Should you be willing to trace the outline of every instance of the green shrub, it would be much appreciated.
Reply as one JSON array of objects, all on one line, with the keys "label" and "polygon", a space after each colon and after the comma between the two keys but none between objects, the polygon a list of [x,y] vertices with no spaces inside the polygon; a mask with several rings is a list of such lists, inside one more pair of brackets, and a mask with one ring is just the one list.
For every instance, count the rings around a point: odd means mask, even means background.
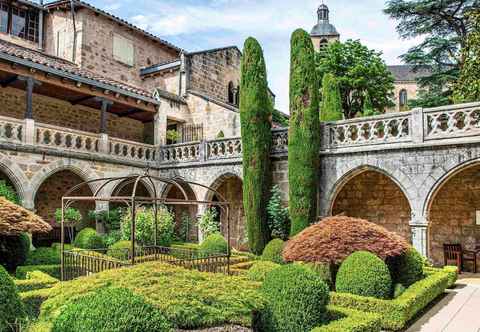
[{"label": "green shrub", "polygon": [[[154,229],[155,231],[155,217],[153,209],[149,208],[142,208],[137,210],[136,217],[136,242],[140,245],[144,246],[153,245],[155,240]],[[170,246],[174,238],[174,215],[165,207],[158,207],[157,232],[157,245],[166,247]],[[131,211],[129,208],[122,218],[121,224],[122,240],[131,240]]]},{"label": "green shrub", "polygon": [[[25,307],[26,312],[29,318],[33,319],[37,319],[39,315],[41,305],[50,297],[51,288],[44,288],[42,289],[38,289],[20,293],[20,297]],[[33,332],[39,332],[36,330],[30,330]]]},{"label": "green shrub", "polygon": [[261,314],[258,322],[261,327],[260,331],[271,332],[288,332],[292,331],[301,332],[307,332],[327,321],[327,313],[326,306],[329,301],[329,291],[327,286],[316,274],[302,266],[290,264],[282,266],[268,273],[262,285],[261,289],[268,302],[267,308]]},{"label": "green shrub", "polygon": [[355,310],[338,307],[331,305],[327,307],[328,323],[320,327],[315,328],[310,332],[381,332],[380,318],[379,314],[367,313]]},{"label": "green shrub", "polygon": [[136,295],[127,289],[121,288],[105,288],[76,300],[69,303],[64,307],[60,314],[54,321],[52,332],[93,332],[154,331],[163,332],[172,331],[172,327],[162,312],[151,304],[147,303],[142,296]]},{"label": "green shrub", "polygon": [[201,254],[205,256],[217,254],[226,254],[228,251],[228,244],[227,242],[221,233],[213,233],[206,238],[201,244],[199,248]]},{"label": "green shrub", "polygon": [[261,256],[262,260],[269,261],[279,264],[283,264],[286,262],[283,260],[282,253],[285,244],[283,240],[279,239],[272,239],[266,246]]},{"label": "green shrub", "polygon": [[200,272],[157,262],[152,262],[119,269],[109,270],[93,275],[66,282],[60,283],[52,288],[49,299],[43,303],[40,318],[41,322],[53,322],[61,309],[67,302],[75,301],[88,293],[93,293],[104,287],[115,287],[128,288],[133,292],[146,298],[148,302],[159,308],[175,326],[181,329],[194,329],[206,327],[234,324],[245,326],[250,326],[252,321],[252,312],[262,310],[265,304],[265,300],[258,290],[258,283],[249,281],[244,278],[220,274]]},{"label": "green shrub", "polygon": [[85,228],[78,233],[75,238],[74,247],[82,249],[103,249],[105,246],[103,240],[101,236],[97,234],[96,230],[92,228]]},{"label": "green shrub", "polygon": [[424,266],[424,273],[427,274],[439,273],[443,273],[447,274],[448,278],[448,288],[452,287],[456,283],[458,276],[458,267],[454,266],[446,266],[442,268],[437,268]]},{"label": "green shrub", "polygon": [[392,282],[389,270],[386,264],[379,258],[373,254],[368,252],[359,251],[352,254],[342,263],[336,277],[336,290],[341,293],[349,293],[364,296],[386,299],[390,297],[392,289]]},{"label": "green shrub", "polygon": [[271,238],[278,238],[283,240],[287,240],[289,235],[290,229],[290,222],[288,212],[288,208],[283,206],[281,196],[281,191],[278,185],[274,185],[271,190],[271,196],[268,202],[267,207],[268,224],[271,234]]},{"label": "green shrub", "polygon": [[397,298],[398,297],[404,293],[406,289],[402,284],[398,283],[394,285],[393,296],[393,298]]},{"label": "green shrub", "polygon": [[218,215],[216,210],[212,208],[210,208],[206,210],[204,214],[200,217],[198,225],[200,230],[204,237],[207,237],[212,234],[220,232],[220,225],[218,219]]},{"label": "green shrub", "polygon": [[25,309],[23,305],[17,292],[17,289],[12,279],[5,269],[0,265],[0,332],[5,332],[15,330],[13,327],[25,316]]},{"label": "green shrub", "polygon": [[298,262],[293,263],[295,264],[299,264],[311,270],[319,276],[329,287],[332,291],[334,288],[334,280],[332,270],[332,269],[336,267],[326,264],[322,263],[314,263]]},{"label": "green shrub", "polygon": [[178,241],[188,241],[190,233],[195,224],[195,220],[186,212],[183,212],[181,215],[180,222],[177,230],[177,234],[176,236]]},{"label": "green shrub", "polygon": [[27,234],[23,233],[22,234],[13,236],[4,236],[0,235],[0,265],[4,266],[8,271],[15,271],[16,267],[25,264],[30,248],[31,243],[29,238]]},{"label": "green shrub", "polygon": [[[82,216],[79,210],[75,208],[68,208],[64,210],[64,224],[65,228],[66,236],[70,243],[73,241],[74,230],[78,225],[79,227],[82,220]],[[55,214],[55,220],[57,224],[61,225],[62,219],[62,209],[56,209]]]},{"label": "green shrub", "polygon": [[15,190],[12,186],[8,185],[5,180],[0,180],[0,196],[18,205],[20,203],[19,200],[18,196]]},{"label": "green shrub", "polygon": [[121,240],[112,245],[108,248],[107,255],[121,260],[127,260],[129,257],[129,255],[131,247],[131,241],[125,240]]},{"label": "green shrub", "polygon": [[61,268],[60,264],[54,264],[50,265],[41,265],[21,266],[17,267],[15,275],[17,279],[26,279],[27,275],[28,272],[35,271],[40,271],[45,273],[57,279],[61,279]]},{"label": "green shrub", "polygon": [[26,260],[23,265],[43,265],[60,264],[60,248],[52,247],[39,247],[34,250],[30,251]]},{"label": "green shrub", "polygon": [[410,248],[406,253],[400,256],[394,258],[391,266],[392,276],[394,283],[399,283],[406,287],[407,287],[420,280],[423,278],[423,259],[421,255],[414,248]]},{"label": "green shrub", "polygon": [[118,242],[122,239],[122,234],[120,230],[113,230],[103,236],[103,240],[105,245],[107,248],[113,245]]},{"label": "green shrub", "polygon": [[338,81],[332,73],[327,73],[323,76],[322,83],[322,105],[320,113],[320,121],[337,121],[343,119],[343,112],[342,101],[340,93],[339,85]]},{"label": "green shrub", "polygon": [[46,288],[50,288],[54,285],[59,282],[59,280],[43,272],[39,271],[33,271],[27,272],[25,280],[19,279],[14,281],[17,288],[19,292],[25,292],[33,290],[41,289]]},{"label": "green shrub", "polygon": [[262,282],[264,281],[267,274],[279,267],[280,267],[280,265],[269,261],[255,261],[252,266],[248,269],[247,276],[248,279],[253,281]]},{"label": "green shrub", "polygon": [[448,285],[449,279],[449,275],[444,272],[428,272],[426,277],[407,288],[404,293],[397,298],[392,300],[377,299],[372,297],[367,297],[345,293],[331,292],[331,304],[337,306],[368,312],[380,314],[381,319],[381,325],[382,329],[395,331],[403,329],[411,319],[415,316],[437,297],[444,292]]},{"label": "green shrub", "polygon": [[122,215],[122,209],[118,208],[114,208],[116,209],[98,211],[92,210],[94,211],[89,211],[88,215],[91,220],[97,222],[101,223],[106,227],[107,232],[118,231],[120,228],[121,219]]}]

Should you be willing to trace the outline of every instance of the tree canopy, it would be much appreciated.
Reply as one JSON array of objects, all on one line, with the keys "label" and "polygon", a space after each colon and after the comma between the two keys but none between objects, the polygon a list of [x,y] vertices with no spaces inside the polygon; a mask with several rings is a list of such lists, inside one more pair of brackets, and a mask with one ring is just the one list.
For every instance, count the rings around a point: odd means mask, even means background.
[{"label": "tree canopy", "polygon": [[374,110],[382,113],[384,109],[395,105],[392,103],[394,84],[394,78],[381,57],[381,52],[377,52],[369,49],[358,41],[349,40],[344,43],[338,42],[330,43],[323,52],[318,54],[317,59],[317,65],[320,80],[322,80],[325,74],[329,73],[334,75],[338,82],[342,103],[343,112],[346,119],[352,118],[362,113],[366,96],[370,97],[371,103]]},{"label": "tree canopy", "polygon": [[465,62],[465,55],[462,51],[467,42],[467,35],[473,26],[466,16],[471,10],[480,6],[480,0],[444,0],[440,1],[424,0],[391,0],[386,3],[385,13],[398,22],[396,29],[401,37],[405,39],[416,38],[424,39],[401,57],[408,64],[414,65],[417,69],[421,66],[430,66],[432,75],[420,78],[419,82],[422,92],[413,106],[421,106],[426,107],[442,105],[451,100],[453,83],[458,79],[460,70]]}]

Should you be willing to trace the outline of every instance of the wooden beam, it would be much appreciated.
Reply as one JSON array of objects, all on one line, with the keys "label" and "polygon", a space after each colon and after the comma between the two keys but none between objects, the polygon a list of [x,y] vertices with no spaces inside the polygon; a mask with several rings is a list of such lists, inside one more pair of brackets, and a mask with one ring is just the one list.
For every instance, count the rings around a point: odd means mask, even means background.
[{"label": "wooden beam", "polygon": [[18,80],[18,75],[12,75],[12,76],[0,82],[0,85],[4,88],[8,86]]},{"label": "wooden beam", "polygon": [[25,119],[33,119],[33,107],[32,109],[33,101],[33,91],[35,83],[34,79],[32,77],[28,77],[26,80],[26,102]]},{"label": "wooden beam", "polygon": [[144,112],[144,110],[133,108],[135,109],[131,109],[127,111],[120,113],[117,114],[119,118],[120,117],[124,117],[132,115],[138,113]]},{"label": "wooden beam", "polygon": [[83,97],[82,97],[72,100],[68,101],[73,105],[76,105],[82,102],[95,98],[95,96],[85,96]]},{"label": "wooden beam", "polygon": [[146,112],[157,113],[157,106],[152,103],[145,104],[144,102],[137,104],[133,98],[117,98],[113,95],[106,96],[103,92],[96,89],[92,90],[90,86],[83,84],[80,87],[75,84],[77,83],[73,81],[70,83],[63,83],[60,78],[53,75],[47,75],[44,73],[37,71],[35,73],[31,73],[27,67],[19,66],[12,67],[9,63],[4,62],[0,62],[0,71],[8,72],[14,75],[25,76],[32,76],[36,81],[62,88],[76,93],[95,96],[96,97],[103,97],[115,103],[128,107],[141,109]]}]

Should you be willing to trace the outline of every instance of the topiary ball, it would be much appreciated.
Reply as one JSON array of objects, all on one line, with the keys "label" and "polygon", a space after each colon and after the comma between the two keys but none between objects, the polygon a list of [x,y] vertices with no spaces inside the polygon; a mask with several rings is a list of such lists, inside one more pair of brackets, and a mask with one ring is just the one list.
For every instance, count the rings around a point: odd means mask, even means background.
[{"label": "topiary ball", "polygon": [[262,256],[261,255],[262,260],[269,261],[279,264],[284,264],[285,262],[282,256],[282,253],[285,243],[283,240],[279,239],[272,239],[266,246],[263,251]]},{"label": "topiary ball", "polygon": [[336,288],[337,292],[354,294],[358,295],[383,299],[388,299],[392,291],[392,281],[388,267],[379,257],[369,252],[360,251],[352,254],[346,258],[339,268],[336,278]]},{"label": "topiary ball", "polygon": [[18,266],[24,265],[27,259],[30,249],[31,244],[29,236],[25,233],[21,233],[23,234],[12,236],[0,236],[0,265],[4,266],[7,270],[13,272],[16,268]]},{"label": "topiary ball", "polygon": [[293,264],[280,266],[267,274],[261,290],[268,302],[266,309],[260,315],[258,322],[260,330],[267,332],[307,332],[327,321],[327,313],[326,306],[329,301],[329,290],[327,285],[313,272],[302,266]]},{"label": "topiary ball", "polygon": [[98,235],[95,229],[91,228],[85,228],[79,232],[76,236],[74,242],[74,247],[82,249],[101,249],[105,248],[102,236]]},{"label": "topiary ball", "polygon": [[13,331],[17,329],[14,328],[17,322],[25,317],[25,309],[23,304],[18,294],[17,289],[12,279],[6,270],[0,265],[0,332]]},{"label": "topiary ball", "polygon": [[210,235],[203,241],[199,247],[201,254],[205,256],[219,254],[227,254],[228,250],[228,244],[224,237],[223,237],[221,233],[216,232]]},{"label": "topiary ball", "polygon": [[146,302],[143,297],[135,294],[128,289],[120,288],[105,288],[87,295],[67,304],[60,313],[58,317],[54,320],[52,332],[99,332],[156,331],[163,332],[172,331],[171,324],[160,310],[154,306]]},{"label": "topiary ball", "polygon": [[281,266],[280,265],[269,261],[255,261],[252,266],[247,272],[247,277],[248,279],[253,281],[262,282],[264,281],[267,274],[276,269]]},{"label": "topiary ball", "polygon": [[[116,258],[120,260],[125,260],[129,259],[129,255],[131,248],[131,241],[127,240],[122,240],[115,243],[108,248],[107,255]],[[139,252],[142,249],[137,245],[136,248]]]},{"label": "topiary ball", "polygon": [[401,283],[404,287],[408,287],[423,278],[423,257],[419,252],[412,247],[406,251],[406,253],[397,257],[393,259],[391,266],[392,276],[395,283]]}]

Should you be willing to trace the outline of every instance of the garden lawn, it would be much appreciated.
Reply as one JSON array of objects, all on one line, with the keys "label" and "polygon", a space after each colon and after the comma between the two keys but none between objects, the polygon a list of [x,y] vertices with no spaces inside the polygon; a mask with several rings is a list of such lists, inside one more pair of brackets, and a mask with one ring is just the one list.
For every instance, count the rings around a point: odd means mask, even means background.
[{"label": "garden lawn", "polygon": [[220,274],[205,273],[164,264],[152,262],[134,266],[134,267],[105,271],[101,273],[67,282],[60,283],[51,289],[47,300],[42,304],[39,319],[40,323],[52,323],[59,314],[64,304],[102,287],[110,286],[127,288],[140,295],[144,296],[147,301],[161,309],[172,322],[179,328],[195,328],[217,326],[228,324],[237,324],[245,326],[250,326],[252,322],[252,313],[264,308],[265,302],[258,290],[259,284],[240,277],[231,277]]}]

